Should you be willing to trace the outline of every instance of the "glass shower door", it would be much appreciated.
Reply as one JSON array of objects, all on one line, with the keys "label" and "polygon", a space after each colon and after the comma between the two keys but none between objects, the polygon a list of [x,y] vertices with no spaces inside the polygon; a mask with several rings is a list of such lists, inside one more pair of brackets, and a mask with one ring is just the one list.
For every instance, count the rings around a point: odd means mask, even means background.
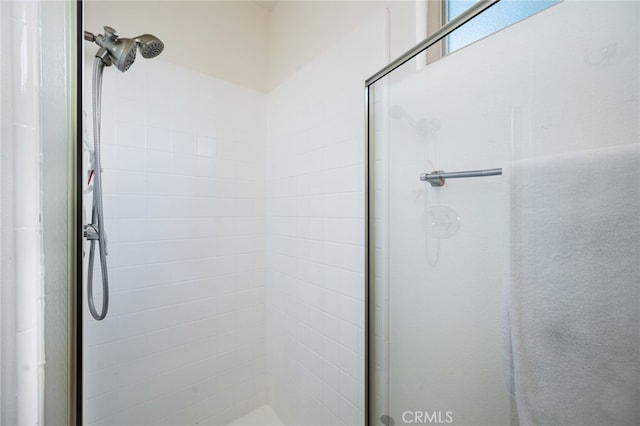
[{"label": "glass shower door", "polygon": [[[639,335],[623,331],[638,325],[640,237],[638,231],[639,108],[638,103],[638,3],[621,2],[564,2],[422,67],[412,60],[369,86],[369,370],[372,378],[369,390],[370,424],[456,424],[461,425],[580,424],[584,418],[635,419],[633,379],[616,379],[619,385],[598,384],[593,361],[611,353],[594,349],[600,345],[632,353],[629,357],[616,355],[607,366],[615,377],[638,351]],[[581,406],[554,394],[554,388],[584,400],[606,389],[616,392],[615,402],[598,399]],[[572,383],[576,376],[564,351],[577,353],[575,362],[590,379]],[[610,170],[625,178],[594,179]],[[475,171],[470,178],[440,173]],[[606,252],[597,254],[593,246],[600,243]],[[614,195],[625,189],[626,197]]]}]

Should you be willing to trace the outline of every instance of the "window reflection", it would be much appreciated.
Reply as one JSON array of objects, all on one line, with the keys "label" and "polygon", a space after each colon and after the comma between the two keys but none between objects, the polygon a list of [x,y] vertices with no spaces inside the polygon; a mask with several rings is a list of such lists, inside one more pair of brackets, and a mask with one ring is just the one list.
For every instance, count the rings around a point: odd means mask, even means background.
[{"label": "window reflection", "polygon": [[[446,54],[453,52],[463,47],[502,29],[526,18],[559,2],[559,0],[503,0],[501,1],[448,36],[447,41]],[[450,21],[473,5],[477,1],[469,0],[445,0],[445,14],[446,22]]]}]

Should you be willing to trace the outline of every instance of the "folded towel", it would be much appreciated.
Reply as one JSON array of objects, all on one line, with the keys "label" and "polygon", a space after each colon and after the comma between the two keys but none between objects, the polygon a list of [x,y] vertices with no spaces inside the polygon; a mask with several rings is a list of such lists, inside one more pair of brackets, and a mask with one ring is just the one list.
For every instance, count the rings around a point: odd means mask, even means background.
[{"label": "folded towel", "polygon": [[506,165],[503,177],[508,186],[508,235],[509,243],[507,264],[508,332],[506,346],[511,352],[507,368],[510,372],[521,425],[640,425],[640,143],[520,161]]}]

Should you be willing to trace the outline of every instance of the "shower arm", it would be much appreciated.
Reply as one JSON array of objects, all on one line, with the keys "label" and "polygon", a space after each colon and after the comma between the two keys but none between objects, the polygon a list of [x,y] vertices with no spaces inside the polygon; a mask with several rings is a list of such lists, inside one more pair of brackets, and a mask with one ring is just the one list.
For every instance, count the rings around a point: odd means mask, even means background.
[{"label": "shower arm", "polygon": [[96,35],[88,31],[84,30],[84,40],[97,43],[101,48],[105,42],[113,42],[117,40],[119,36],[118,32],[110,26],[104,26],[105,35],[100,34]]}]

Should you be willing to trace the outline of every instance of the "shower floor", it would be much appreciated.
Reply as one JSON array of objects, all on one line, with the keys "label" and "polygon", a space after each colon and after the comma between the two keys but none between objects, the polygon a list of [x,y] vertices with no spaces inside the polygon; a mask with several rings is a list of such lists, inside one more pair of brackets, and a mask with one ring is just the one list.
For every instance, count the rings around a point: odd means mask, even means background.
[{"label": "shower floor", "polygon": [[228,426],[284,426],[284,424],[275,412],[267,405],[263,405],[253,411],[229,424]]}]

